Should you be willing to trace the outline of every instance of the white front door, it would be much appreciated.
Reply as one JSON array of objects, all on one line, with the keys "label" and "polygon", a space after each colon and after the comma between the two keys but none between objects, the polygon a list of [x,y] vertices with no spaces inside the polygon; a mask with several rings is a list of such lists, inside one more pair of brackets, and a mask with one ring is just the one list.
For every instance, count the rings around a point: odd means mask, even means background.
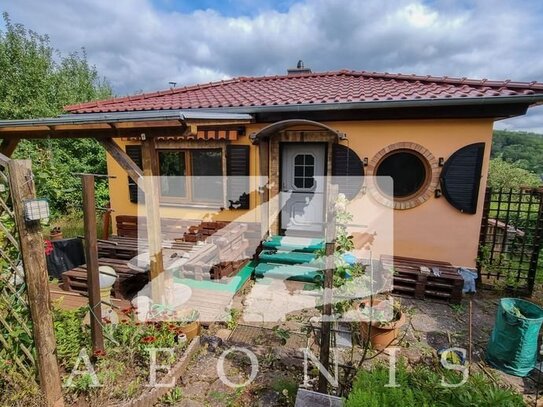
[{"label": "white front door", "polygon": [[281,188],[281,228],[286,235],[299,235],[318,234],[323,231],[324,214],[325,168],[325,145],[313,143],[299,144],[283,144],[282,155]]}]

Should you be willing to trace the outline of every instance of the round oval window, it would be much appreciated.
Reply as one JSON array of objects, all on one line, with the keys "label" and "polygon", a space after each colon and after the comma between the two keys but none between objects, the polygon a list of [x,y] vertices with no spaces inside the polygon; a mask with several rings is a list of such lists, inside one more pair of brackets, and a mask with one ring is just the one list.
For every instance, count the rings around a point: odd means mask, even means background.
[{"label": "round oval window", "polygon": [[391,177],[394,185],[390,185],[390,181],[385,178],[377,178],[377,183],[382,192],[397,199],[407,199],[418,193],[426,183],[428,179],[428,168],[424,158],[413,151],[394,151],[384,157],[377,166],[376,176],[387,176]]}]

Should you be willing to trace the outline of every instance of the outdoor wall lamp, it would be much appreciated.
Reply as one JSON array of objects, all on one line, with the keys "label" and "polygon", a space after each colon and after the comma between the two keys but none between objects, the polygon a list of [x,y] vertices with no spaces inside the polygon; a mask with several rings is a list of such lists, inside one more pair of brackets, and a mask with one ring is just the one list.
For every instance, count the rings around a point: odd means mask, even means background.
[{"label": "outdoor wall lamp", "polygon": [[50,214],[49,204],[47,200],[42,198],[32,199],[24,201],[24,217],[26,222],[30,222],[37,221],[49,218]]},{"label": "outdoor wall lamp", "polygon": [[444,166],[444,157],[439,157],[438,161],[438,165],[441,167]]},{"label": "outdoor wall lamp", "polygon": [[368,157],[364,157],[363,160],[363,165],[366,166],[368,165]]},{"label": "outdoor wall lamp", "polygon": [[442,196],[442,190],[440,189],[436,189],[435,192],[435,198],[438,198]]}]

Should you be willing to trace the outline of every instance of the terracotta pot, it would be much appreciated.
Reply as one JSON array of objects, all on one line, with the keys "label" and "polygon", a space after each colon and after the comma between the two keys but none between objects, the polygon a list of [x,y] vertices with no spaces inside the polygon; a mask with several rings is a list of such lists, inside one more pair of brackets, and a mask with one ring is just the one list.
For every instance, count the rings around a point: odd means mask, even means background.
[{"label": "terracotta pot", "polygon": [[63,233],[61,232],[51,232],[50,235],[50,241],[57,240],[63,239]]},{"label": "terracotta pot", "polygon": [[[406,320],[404,312],[399,311],[399,319],[390,322],[370,321],[361,321],[360,332],[362,337],[367,338],[369,331],[370,335],[370,342],[373,349],[382,350],[388,347],[397,339],[400,327],[404,325]],[[373,299],[373,308],[378,309],[383,300]],[[366,300],[359,305],[370,306],[370,301]],[[369,328],[371,323],[371,332]]]},{"label": "terracotta pot", "polygon": [[200,334],[200,325],[199,321],[194,321],[184,326],[177,328],[177,332],[185,334],[187,340],[191,340]]}]

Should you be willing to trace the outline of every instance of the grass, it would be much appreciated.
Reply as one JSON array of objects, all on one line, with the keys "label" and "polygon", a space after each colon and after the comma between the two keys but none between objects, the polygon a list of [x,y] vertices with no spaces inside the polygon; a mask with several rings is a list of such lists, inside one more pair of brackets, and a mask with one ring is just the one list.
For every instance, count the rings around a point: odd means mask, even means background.
[{"label": "grass", "polygon": [[[44,236],[47,238],[54,227],[60,227],[64,238],[69,238],[81,236],[84,236],[84,232],[83,213],[80,211],[73,211],[66,214],[59,215],[54,219],[51,220],[48,226],[44,228]],[[103,213],[98,212],[96,222],[97,234],[98,238],[102,238],[104,229],[103,220]]]}]

